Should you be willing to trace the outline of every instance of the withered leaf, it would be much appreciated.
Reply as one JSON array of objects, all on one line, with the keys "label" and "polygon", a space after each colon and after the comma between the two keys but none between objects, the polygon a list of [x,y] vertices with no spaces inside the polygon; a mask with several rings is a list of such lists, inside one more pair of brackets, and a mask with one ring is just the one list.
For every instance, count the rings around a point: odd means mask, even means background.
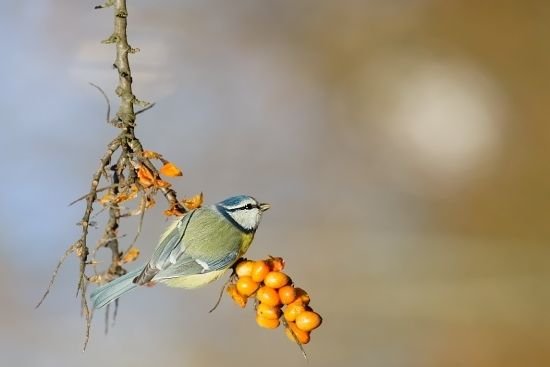
[{"label": "withered leaf", "polygon": [[166,162],[160,169],[160,173],[164,175],[169,177],[173,177],[182,176],[182,172],[177,166],[170,162]]}]

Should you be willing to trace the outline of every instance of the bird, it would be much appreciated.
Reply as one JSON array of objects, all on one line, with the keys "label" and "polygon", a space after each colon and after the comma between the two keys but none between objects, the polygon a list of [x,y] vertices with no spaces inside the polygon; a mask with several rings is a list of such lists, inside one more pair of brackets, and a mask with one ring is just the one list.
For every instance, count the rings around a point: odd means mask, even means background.
[{"label": "bird", "polygon": [[204,286],[220,278],[249,249],[264,212],[270,208],[270,204],[259,202],[249,195],[236,195],[215,204],[194,209],[170,224],[162,235],[149,261],[137,269],[129,272],[114,280],[95,289],[90,296],[94,309],[102,308],[117,299],[122,295],[140,286],[160,283],[170,287],[192,289]]}]

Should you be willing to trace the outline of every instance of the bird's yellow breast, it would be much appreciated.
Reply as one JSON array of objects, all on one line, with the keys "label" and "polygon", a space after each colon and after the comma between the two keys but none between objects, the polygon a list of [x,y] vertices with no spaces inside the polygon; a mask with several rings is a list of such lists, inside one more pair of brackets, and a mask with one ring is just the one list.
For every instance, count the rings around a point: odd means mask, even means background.
[{"label": "bird's yellow breast", "polygon": [[202,274],[198,274],[188,275],[164,280],[161,282],[170,287],[173,287],[191,289],[198,288],[206,285],[216,280],[222,276],[228,269],[223,269]]},{"label": "bird's yellow breast", "polygon": [[242,241],[240,254],[239,258],[240,257],[246,253],[251,244],[254,237],[254,233],[244,233],[242,236]]}]

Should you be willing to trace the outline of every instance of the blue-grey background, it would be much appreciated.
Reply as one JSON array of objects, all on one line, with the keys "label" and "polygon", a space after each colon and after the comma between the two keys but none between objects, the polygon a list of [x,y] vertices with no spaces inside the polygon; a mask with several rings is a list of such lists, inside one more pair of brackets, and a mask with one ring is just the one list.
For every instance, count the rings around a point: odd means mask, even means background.
[{"label": "blue-grey background", "polygon": [[[312,295],[312,304],[326,319],[307,347],[312,366],[544,366],[549,364],[550,310],[549,183],[550,50],[548,43],[550,8],[548,1],[437,1],[219,0],[129,1],[130,42],[142,51],[131,58],[137,97],[158,103],[155,108],[139,116],[137,133],[146,148],[158,151],[183,168],[184,177],[173,181],[180,196],[204,192],[207,203],[238,193],[248,193],[271,203],[249,255],[255,259],[271,254],[285,257],[289,274]],[[0,357],[6,366],[80,366],[223,365],[304,366],[298,350],[280,331],[266,331],[256,326],[252,309],[240,310],[225,298],[216,312],[208,314],[222,283],[192,292],[157,287],[137,291],[122,298],[117,324],[106,337],[103,333],[103,313],[96,314],[88,350],[82,354],[83,326],[76,290],[77,260],[69,257],[45,305],[33,310],[59,257],[78,236],[83,203],[68,207],[67,203],[87,192],[90,178],[115,129],[105,123],[105,101],[87,82],[101,85],[114,101],[116,74],[111,68],[115,49],[99,43],[112,32],[112,10],[93,11],[93,1],[6,1],[0,13],[0,89],[2,168],[0,183]],[[146,258],[167,222],[161,214],[166,205],[159,196],[156,208],[148,212],[138,245]],[[121,228],[127,242],[134,236],[135,221]]]}]

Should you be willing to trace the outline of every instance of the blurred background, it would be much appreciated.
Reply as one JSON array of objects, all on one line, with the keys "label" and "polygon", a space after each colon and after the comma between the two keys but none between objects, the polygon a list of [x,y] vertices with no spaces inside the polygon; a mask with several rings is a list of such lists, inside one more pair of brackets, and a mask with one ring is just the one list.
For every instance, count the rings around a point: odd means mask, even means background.
[{"label": "blurred background", "polygon": [[[241,192],[272,203],[248,255],[254,259],[274,255],[285,257],[289,274],[311,294],[313,307],[324,316],[324,323],[306,347],[312,366],[550,366],[550,291],[549,201],[550,89],[550,3],[546,1],[327,0],[279,1],[213,0],[159,1],[129,1],[129,36],[132,45],[142,50],[131,58],[136,97],[158,104],[138,118],[137,133],[146,148],[160,152],[184,169],[184,177],[173,182],[181,197],[203,191],[208,204]],[[84,203],[68,207],[68,203],[87,192],[91,177],[106,146],[118,131],[105,123],[105,101],[87,82],[98,84],[115,100],[114,47],[100,44],[112,31],[112,9],[93,11],[94,1],[7,1],[0,15],[0,36],[4,54],[0,58],[3,166],[0,188],[0,288],[0,354],[5,365],[26,366],[199,366],[257,364],[264,366],[305,366],[299,351],[280,331],[264,330],[256,326],[252,309],[239,310],[226,296],[214,314],[208,314],[223,282],[192,292],[159,287],[137,291],[122,298],[116,326],[105,337],[103,312],[96,314],[88,351],[81,353],[84,326],[76,293],[77,258],[69,257],[43,307],[34,310],[59,257],[79,236]],[[164,201],[159,197],[157,207],[148,212],[139,245],[146,259],[166,223]],[[128,244],[136,231],[135,221],[120,229]]]}]

